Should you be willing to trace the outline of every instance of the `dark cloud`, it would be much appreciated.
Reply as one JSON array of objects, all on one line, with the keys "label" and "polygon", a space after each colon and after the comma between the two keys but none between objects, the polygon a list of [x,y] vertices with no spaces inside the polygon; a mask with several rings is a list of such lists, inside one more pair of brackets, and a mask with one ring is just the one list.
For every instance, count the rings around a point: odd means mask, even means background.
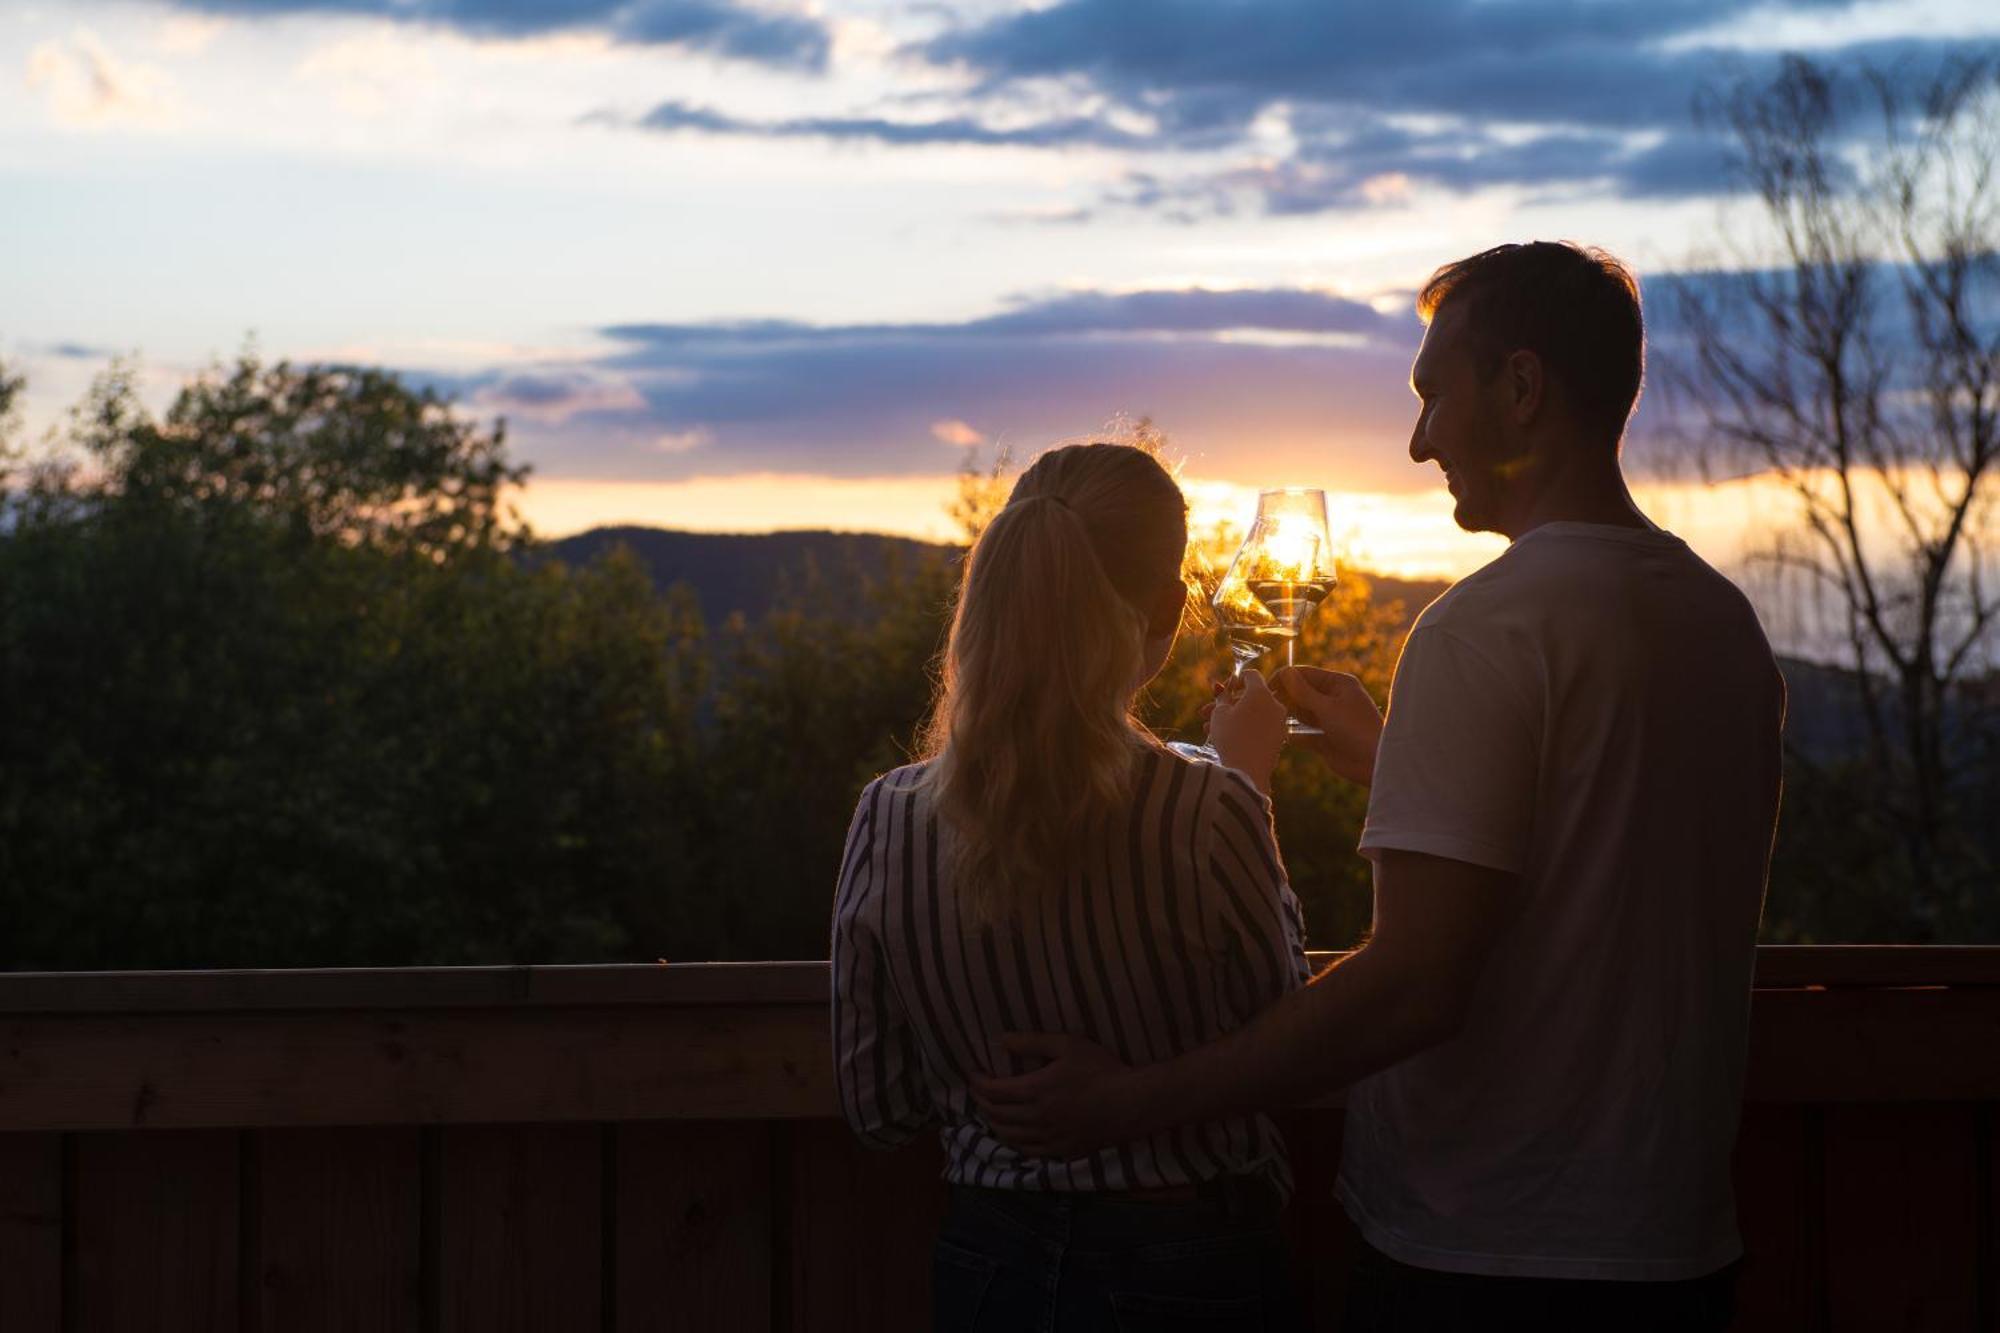
[{"label": "dark cloud", "polygon": [[[1277,112],[1289,126],[1297,147],[1277,159],[1168,177],[1139,171],[1092,208],[1059,216],[1065,222],[1109,208],[1154,210],[1171,219],[1193,220],[1253,205],[1279,215],[1393,203],[1398,181],[1465,191],[1506,184],[1541,190],[1591,187],[1638,199],[1724,193],[1733,187],[1719,132],[1693,116],[1702,90],[1775,74],[1779,53],[1730,51],[1702,42],[1702,31],[1752,11],[1852,8],[1855,0],[1674,0],[1645,4],[1594,3],[1590,0],[1422,0],[1391,6],[1336,6],[1313,0],[1061,0],[942,35],[917,48],[918,55],[973,73],[986,95],[1049,79],[1085,90],[1114,112],[1151,118],[1153,149],[1242,146],[1242,131],[1264,112]],[[1824,54],[1844,65],[1870,65],[1913,83],[1928,78],[1946,59],[2000,50],[2000,45],[1919,35],[1850,44]]]},{"label": "dark cloud", "polygon": [[[1151,415],[1198,475],[1254,483],[1314,478],[1348,490],[1396,490],[1433,483],[1435,475],[1410,464],[1406,450],[1414,409],[1406,377],[1422,331],[1404,298],[1391,313],[1315,290],[1076,292],[957,322],[818,325],[786,321],[621,324],[599,330],[615,347],[591,361],[418,379],[459,396],[475,411],[505,411],[524,455],[543,477],[665,481],[764,473],[873,477],[949,473],[961,459],[951,439],[971,433],[1023,453],[1099,432],[1113,417]],[[1687,348],[1674,317],[1676,283],[1742,284],[1744,275],[1648,275],[1644,295],[1656,371]],[[1649,391],[1633,428],[1633,465],[1665,474],[1683,450],[1667,396]]]},{"label": "dark cloud", "polygon": [[1560,130],[1505,140],[1478,128],[1412,131],[1377,122],[1358,132],[1306,143],[1291,156],[1267,163],[1169,179],[1137,172],[1105,196],[1106,205],[1160,211],[1172,219],[1190,222],[1235,211],[1247,199],[1272,215],[1294,215],[1395,204],[1419,184],[1462,193],[1497,186],[1521,186],[1543,191],[1590,188],[1609,189],[1627,198],[1669,198],[1718,193],[1729,181],[1729,163],[1719,138],[1697,130],[1643,138],[1598,131]]},{"label": "dark cloud", "polygon": [[[572,430],[527,433],[544,474],[672,478],[771,471],[856,476],[949,472],[959,458],[933,435],[937,421],[963,421],[986,437],[1025,451],[1095,431],[1118,415],[1152,415],[1208,472],[1340,465],[1349,484],[1391,486],[1405,480],[1396,449],[1408,428],[1407,349],[1274,345],[1212,338],[929,338],[908,334],[867,339],[805,338],[774,344],[636,342],[606,363],[626,377],[646,404],[639,412],[575,418]],[[695,433],[709,441],[699,449],[660,453],[650,442]]]},{"label": "dark cloud", "polygon": [[49,357],[67,360],[109,360],[119,354],[114,349],[70,341],[39,345],[35,350]]},{"label": "dark cloud", "polygon": [[557,423],[588,413],[615,413],[644,407],[644,401],[624,379],[566,365],[535,371],[478,376],[454,386],[469,395],[477,409],[519,418]]},{"label": "dark cloud", "polygon": [[506,412],[526,455],[544,476],[666,480],[772,471],[844,476],[934,475],[957,466],[956,446],[939,442],[937,423],[954,421],[1025,452],[1100,429],[1113,416],[1153,414],[1204,472],[1244,475],[1338,467],[1347,486],[1396,486],[1412,480],[1398,450],[1408,427],[1407,367],[1419,328],[1408,313],[1382,315],[1365,303],[1300,289],[1195,291],[1082,292],[1026,301],[997,313],[954,323],[817,325],[780,321],[618,325],[600,331],[618,346],[596,361],[423,379],[461,396],[474,411]]},{"label": "dark cloud", "polygon": [[[1050,148],[1086,146],[1126,149],[1146,146],[1149,140],[1090,117],[1046,120],[1015,126],[995,126],[964,115],[926,121],[893,120],[879,117],[814,117],[767,121],[746,120],[678,101],[667,101],[630,123],[640,128],[663,132],[686,131],[764,138],[804,138],[874,142],[897,146],[940,144]],[[602,122],[614,118],[595,112],[589,119]]]},{"label": "dark cloud", "polygon": [[1293,334],[1341,335],[1399,342],[1409,331],[1405,321],[1380,314],[1371,305],[1323,292],[1301,289],[1190,289],[1120,293],[1080,292],[1021,302],[1003,313],[953,323],[816,325],[777,320],[691,324],[624,324],[602,330],[608,337],[659,347],[690,345],[768,346],[805,342],[825,344],[897,340],[948,341],[966,339],[1212,334],[1243,330]]},{"label": "dark cloud", "polygon": [[364,16],[435,25],[483,37],[516,38],[575,31],[600,31],[623,43],[674,45],[715,55],[781,67],[818,71],[826,66],[830,42],[827,26],[815,19],[748,8],[721,0],[176,0],[181,8],[243,18],[307,13]]},{"label": "dark cloud", "polygon": [[932,61],[962,66],[993,83],[1028,78],[1078,77],[1137,106],[1200,102],[1211,115],[1227,104],[1240,122],[1245,108],[1290,101],[1545,119],[1630,127],[1685,114],[1693,72],[1707,56],[1702,51],[1660,51],[1660,40],[1687,36],[1754,9],[1845,9],[1859,0],[1795,0],[1758,4],[1735,0],[1657,0],[1642,5],[1586,0],[1413,0],[1393,5],[1344,6],[1312,0],[1062,0],[1053,6],[1011,14],[931,39],[918,50]]}]

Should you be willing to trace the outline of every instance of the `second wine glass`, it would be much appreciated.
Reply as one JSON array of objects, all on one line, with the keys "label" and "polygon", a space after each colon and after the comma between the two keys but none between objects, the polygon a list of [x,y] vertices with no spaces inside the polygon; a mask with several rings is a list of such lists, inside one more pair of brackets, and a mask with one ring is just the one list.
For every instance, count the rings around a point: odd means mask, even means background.
[{"label": "second wine glass", "polygon": [[[1293,665],[1295,642],[1305,620],[1328,594],[1337,580],[1324,490],[1316,488],[1285,488],[1260,492],[1256,519],[1225,580],[1239,577],[1251,596],[1269,613],[1285,646],[1287,666]],[[1322,735],[1321,729],[1288,716],[1288,731],[1295,735]]]},{"label": "second wine glass", "polygon": [[[1248,666],[1294,634],[1253,593],[1244,578],[1240,558],[1233,562],[1218,584],[1210,604],[1214,622],[1232,656],[1231,677],[1233,681]],[[1167,747],[1184,758],[1220,762],[1219,754],[1212,745],[1175,741]]]}]

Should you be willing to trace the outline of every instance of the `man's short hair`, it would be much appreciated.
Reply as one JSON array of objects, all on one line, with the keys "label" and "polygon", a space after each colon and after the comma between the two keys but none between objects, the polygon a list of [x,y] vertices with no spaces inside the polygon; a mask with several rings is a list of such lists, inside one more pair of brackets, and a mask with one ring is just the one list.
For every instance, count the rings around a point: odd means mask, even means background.
[{"label": "man's short hair", "polygon": [[1419,292],[1416,310],[1427,325],[1444,306],[1458,311],[1482,376],[1491,376],[1515,350],[1534,351],[1548,376],[1560,382],[1582,423],[1610,447],[1616,446],[1640,391],[1644,363],[1644,331],[1637,280],[1621,261],[1603,250],[1561,241],[1501,245],[1439,268]]}]

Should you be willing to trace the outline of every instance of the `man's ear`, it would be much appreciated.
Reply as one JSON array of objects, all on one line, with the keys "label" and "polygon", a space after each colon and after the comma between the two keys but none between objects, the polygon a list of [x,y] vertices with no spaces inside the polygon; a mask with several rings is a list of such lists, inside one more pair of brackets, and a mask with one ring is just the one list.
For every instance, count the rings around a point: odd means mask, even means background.
[{"label": "man's ear", "polygon": [[1545,373],[1539,355],[1524,349],[1510,353],[1504,371],[1509,410],[1515,424],[1523,426],[1533,423],[1543,407],[1547,387]]}]

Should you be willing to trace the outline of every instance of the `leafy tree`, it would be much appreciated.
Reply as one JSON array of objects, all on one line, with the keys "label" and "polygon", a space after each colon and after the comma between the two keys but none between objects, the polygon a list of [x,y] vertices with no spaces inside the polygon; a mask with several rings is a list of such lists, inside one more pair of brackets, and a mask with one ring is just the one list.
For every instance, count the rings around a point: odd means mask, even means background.
[{"label": "leafy tree", "polygon": [[157,421],[140,406],[124,373],[103,380],[76,418],[69,461],[27,471],[0,500],[0,687],[13,704],[0,719],[0,936],[13,966],[70,967],[374,964],[606,958],[629,948],[636,927],[659,924],[661,889],[685,869],[670,814],[686,792],[703,635],[684,602],[660,602],[629,562],[576,571],[524,565],[514,554],[527,535],[503,506],[504,491],[524,474],[507,462],[501,430],[482,430],[380,371],[262,364],[249,357],[190,383]]},{"label": "leafy tree", "polygon": [[831,886],[855,798],[872,776],[909,761],[930,697],[934,662],[942,644],[957,573],[957,559],[942,555],[906,561],[892,554],[887,570],[864,587],[865,614],[857,620],[828,613],[818,589],[828,579],[859,579],[854,570],[812,571],[757,624],[736,620],[723,628],[717,646],[719,676],[708,748],[706,809],[713,830],[704,877],[721,894],[730,957],[825,957],[830,926]]}]

